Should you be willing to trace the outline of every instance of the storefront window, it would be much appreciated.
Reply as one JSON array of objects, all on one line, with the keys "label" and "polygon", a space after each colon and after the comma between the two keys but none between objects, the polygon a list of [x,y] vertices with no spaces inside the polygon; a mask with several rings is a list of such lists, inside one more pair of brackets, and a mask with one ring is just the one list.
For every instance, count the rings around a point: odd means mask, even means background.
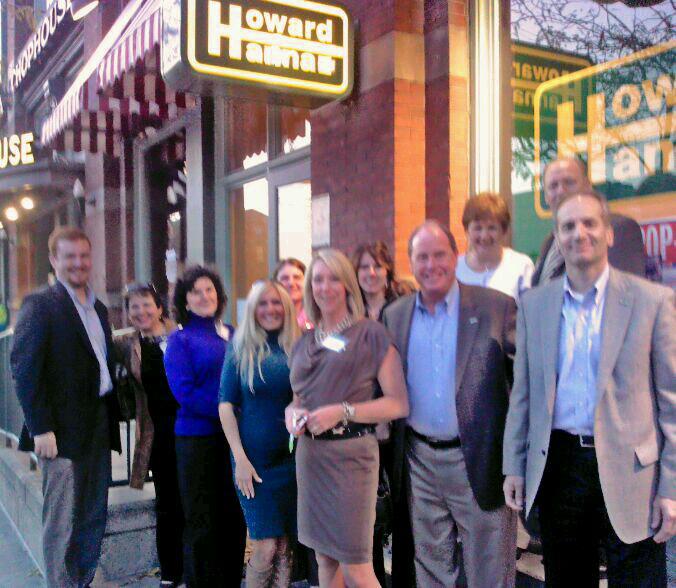
[{"label": "storefront window", "polygon": [[295,257],[308,264],[311,259],[312,252],[311,233],[312,226],[311,207],[311,184],[309,180],[277,187],[279,258]]},{"label": "storefront window", "polygon": [[310,145],[311,137],[311,132],[309,116],[309,111],[306,109],[287,107],[281,107],[279,111],[280,113],[280,127],[283,153],[286,154],[306,146]]},{"label": "storefront window", "polygon": [[232,172],[241,169],[248,169],[258,164],[268,161],[267,132],[267,104],[260,102],[251,102],[233,99],[227,102],[226,107],[227,131],[227,157],[228,171]]},{"label": "storefront window", "polygon": [[268,259],[268,229],[269,215],[268,182],[264,177],[247,183],[230,192],[231,219],[232,223],[231,231],[232,273],[232,288],[231,299],[236,305],[236,313],[239,321],[241,319],[247,294],[252,283],[260,279],[265,279],[269,274]]},{"label": "storefront window", "polygon": [[642,227],[654,278],[676,286],[676,207],[674,171],[674,145],[676,135],[670,122],[674,103],[674,74],[676,62],[676,45],[673,39],[675,14],[672,1],[643,3],[629,1],[609,3],[592,0],[511,0],[512,80],[514,126],[512,138],[512,187],[515,223],[514,242],[516,248],[536,256],[543,237],[551,228],[551,213],[544,199],[541,175],[545,164],[560,156],[578,156],[587,164],[592,185],[607,196],[614,211],[634,217]]}]

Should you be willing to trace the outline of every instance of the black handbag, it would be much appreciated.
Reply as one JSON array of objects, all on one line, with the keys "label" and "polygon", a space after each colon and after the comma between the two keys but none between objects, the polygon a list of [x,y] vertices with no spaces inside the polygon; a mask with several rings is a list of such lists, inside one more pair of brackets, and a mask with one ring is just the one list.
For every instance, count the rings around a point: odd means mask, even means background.
[{"label": "black handbag", "polygon": [[120,415],[123,421],[128,421],[135,419],[135,397],[133,377],[129,373],[123,364],[117,364],[115,369],[116,373],[116,393],[120,410]]}]

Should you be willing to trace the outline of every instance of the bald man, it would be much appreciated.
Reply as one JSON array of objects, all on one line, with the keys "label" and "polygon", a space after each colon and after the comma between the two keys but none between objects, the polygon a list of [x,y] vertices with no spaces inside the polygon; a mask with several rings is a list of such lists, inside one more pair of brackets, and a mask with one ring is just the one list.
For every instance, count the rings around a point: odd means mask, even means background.
[{"label": "bald man", "polygon": [[[609,262],[615,268],[644,277],[645,273],[645,254],[641,232],[638,224],[631,218],[617,214],[611,214],[611,223],[614,234],[614,244],[609,250]],[[592,187],[589,181],[585,164],[577,157],[555,159],[547,165],[544,172],[544,185],[545,199],[551,210],[555,209],[560,199],[569,194],[591,191]],[[532,279],[532,287],[546,283],[562,275],[564,271],[564,261],[556,243],[552,232],[544,239]]]}]

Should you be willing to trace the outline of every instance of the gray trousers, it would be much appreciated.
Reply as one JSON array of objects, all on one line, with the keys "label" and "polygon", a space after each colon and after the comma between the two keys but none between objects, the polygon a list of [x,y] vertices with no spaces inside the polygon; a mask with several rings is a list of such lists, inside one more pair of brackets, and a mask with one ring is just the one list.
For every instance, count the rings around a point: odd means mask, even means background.
[{"label": "gray trousers", "polygon": [[51,588],[82,588],[91,583],[96,572],[106,525],[108,490],[111,474],[111,454],[109,443],[107,415],[105,405],[101,402],[95,430],[87,454],[76,460],[59,457],[52,459],[39,459],[43,477],[43,549],[47,586]]},{"label": "gray trousers", "polygon": [[458,555],[458,538],[461,542],[464,568],[469,588],[511,588],[515,585],[516,517],[506,506],[490,511],[483,511],[476,501],[469,485],[464,458],[460,448],[434,449],[422,441],[408,434],[406,453],[408,469],[407,488],[415,555],[414,560],[417,584],[421,588],[451,588],[456,586],[459,574]]}]

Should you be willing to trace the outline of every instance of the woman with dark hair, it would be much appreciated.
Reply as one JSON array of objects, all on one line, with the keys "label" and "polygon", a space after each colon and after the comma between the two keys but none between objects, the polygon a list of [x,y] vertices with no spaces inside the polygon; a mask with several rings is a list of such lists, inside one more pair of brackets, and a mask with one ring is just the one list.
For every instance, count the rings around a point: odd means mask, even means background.
[{"label": "woman with dark hair", "polygon": [[410,293],[409,287],[399,283],[395,277],[393,261],[386,244],[382,241],[377,241],[373,243],[359,245],[352,257],[352,264],[357,276],[366,312],[367,318],[380,321],[385,307],[401,295]]},{"label": "woman with dark hair", "polygon": [[181,499],[185,516],[185,579],[188,587],[234,587],[240,585],[246,536],[246,529],[233,484],[228,444],[222,432],[218,412],[218,390],[225,353],[233,334],[233,327],[222,324],[220,317],[228,301],[219,275],[203,266],[188,268],[176,285],[174,296],[175,315],[182,328],[170,335],[164,359],[169,385],[179,405],[175,427],[178,476]]},{"label": "woman with dark hair", "polygon": [[279,260],[272,273],[272,279],[281,283],[289,294],[295,308],[297,324],[301,330],[307,330],[312,328],[312,324],[308,319],[304,309],[303,294],[304,283],[306,267],[304,263],[296,258],[290,257]]},{"label": "woman with dark hair", "polygon": [[[382,240],[372,243],[359,245],[352,256],[352,264],[356,274],[364,305],[366,317],[380,322],[385,307],[401,295],[409,293],[409,288],[400,284],[395,278],[394,265],[387,246]],[[379,442],[380,463],[378,493],[378,503],[373,541],[373,565],[376,576],[381,586],[386,586],[383,547],[387,536],[391,530],[391,499],[389,495],[390,462],[389,431],[389,422],[376,425],[376,436]]]},{"label": "woman with dark hair", "polygon": [[129,486],[136,489],[143,489],[148,470],[152,470],[155,489],[156,541],[161,577],[160,586],[169,588],[180,584],[183,573],[183,545],[182,538],[184,522],[178,487],[174,430],[178,405],[169,387],[163,361],[168,336],[175,329],[175,325],[165,317],[165,306],[152,283],[144,284],[135,283],[127,286],[124,297],[124,305],[134,332],[116,339],[115,345],[126,372],[122,380],[128,384],[127,390],[133,393],[134,412],[136,421],[133,460]]}]

